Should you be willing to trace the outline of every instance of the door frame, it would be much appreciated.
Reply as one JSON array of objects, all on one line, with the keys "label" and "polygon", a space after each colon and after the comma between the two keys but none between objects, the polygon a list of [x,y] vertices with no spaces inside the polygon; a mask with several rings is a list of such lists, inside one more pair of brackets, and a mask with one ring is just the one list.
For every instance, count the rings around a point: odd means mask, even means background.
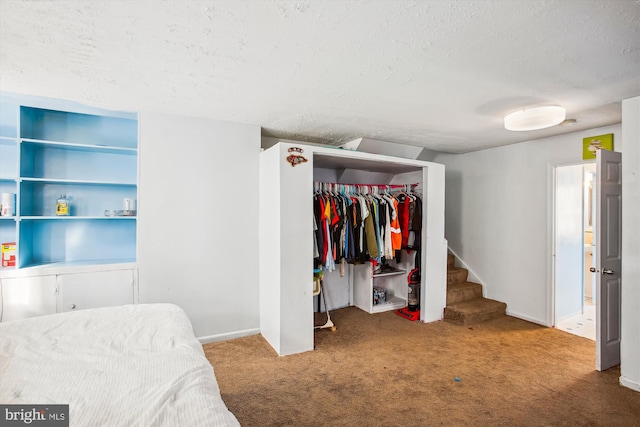
[{"label": "door frame", "polygon": [[[556,216],[556,170],[558,167],[579,165],[586,165],[593,162],[589,161],[579,161],[573,160],[559,160],[548,163],[548,233],[547,274],[548,280],[547,305],[547,326],[551,327],[555,326],[556,321],[555,317],[556,311],[556,257],[555,253],[556,245],[556,224],[555,220]],[[601,308],[601,299],[598,295],[595,302],[596,308],[596,327],[598,327]],[[599,334],[596,330],[596,346],[600,345]],[[594,291],[597,295],[599,289],[596,284]],[[599,198],[594,193],[594,199]],[[596,177],[600,171],[596,170]],[[600,218],[596,217],[596,221],[600,221]],[[596,248],[600,244],[596,241]]]},{"label": "door frame", "polygon": [[553,284],[552,293],[552,298],[553,302],[551,314],[551,326],[556,327],[558,322],[562,319],[557,318],[558,312],[558,274],[559,270],[557,261],[558,257],[558,224],[557,220],[558,214],[558,169],[568,167],[579,167],[581,179],[580,184],[580,201],[581,205],[580,214],[580,242],[581,240],[580,248],[581,268],[579,272],[581,277],[580,290],[580,310],[584,310],[584,211],[584,167],[588,162],[574,162],[571,164],[562,164],[553,166],[553,190],[552,203],[553,207],[552,218],[552,226],[551,247],[552,253],[551,262],[551,266],[553,274],[552,280]]},{"label": "door frame", "polygon": [[575,159],[558,160],[548,163],[547,196],[548,205],[547,214],[547,234],[548,238],[547,251],[547,307],[546,326],[550,327],[554,327],[556,323],[555,315],[556,311],[556,256],[555,252],[556,248],[556,189],[556,170],[558,167],[582,165],[583,166],[592,163],[596,161],[577,161]]}]

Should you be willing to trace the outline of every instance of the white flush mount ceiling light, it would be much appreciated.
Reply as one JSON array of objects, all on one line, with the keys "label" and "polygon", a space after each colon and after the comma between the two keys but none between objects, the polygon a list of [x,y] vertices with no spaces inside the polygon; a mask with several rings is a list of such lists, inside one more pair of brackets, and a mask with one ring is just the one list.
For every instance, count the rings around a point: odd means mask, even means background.
[{"label": "white flush mount ceiling light", "polygon": [[564,107],[556,106],[540,106],[519,110],[508,114],[504,119],[504,126],[507,130],[516,131],[525,131],[542,129],[556,125],[564,121],[566,112]]}]

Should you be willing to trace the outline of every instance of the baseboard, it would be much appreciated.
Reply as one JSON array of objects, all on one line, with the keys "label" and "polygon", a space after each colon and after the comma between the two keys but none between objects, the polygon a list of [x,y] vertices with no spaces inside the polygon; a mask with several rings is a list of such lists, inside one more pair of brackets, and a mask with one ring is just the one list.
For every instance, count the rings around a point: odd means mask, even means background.
[{"label": "baseboard", "polygon": [[228,333],[212,335],[201,337],[197,337],[201,344],[204,344],[214,342],[224,341],[247,336],[255,335],[261,333],[259,328],[254,329],[250,329]]},{"label": "baseboard", "polygon": [[508,307],[507,306],[506,314],[512,317],[516,317],[516,318],[548,327],[551,326],[546,323],[546,322],[539,319],[532,318],[532,317],[515,312],[508,309]]},{"label": "baseboard", "polygon": [[638,392],[640,392],[640,383],[636,381],[631,380],[623,376],[621,376],[619,380],[620,384],[625,387],[629,388]]}]

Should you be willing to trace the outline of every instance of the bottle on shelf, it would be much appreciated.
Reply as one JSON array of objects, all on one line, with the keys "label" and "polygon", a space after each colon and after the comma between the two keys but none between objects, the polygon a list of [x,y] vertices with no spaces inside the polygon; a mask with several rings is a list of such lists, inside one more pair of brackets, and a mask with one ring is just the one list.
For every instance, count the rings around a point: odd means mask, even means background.
[{"label": "bottle on shelf", "polygon": [[0,204],[0,216],[15,216],[15,193],[2,193]]},{"label": "bottle on shelf", "polygon": [[70,203],[68,198],[66,195],[62,195],[57,199],[56,208],[56,215],[59,216],[69,216],[70,214]]}]

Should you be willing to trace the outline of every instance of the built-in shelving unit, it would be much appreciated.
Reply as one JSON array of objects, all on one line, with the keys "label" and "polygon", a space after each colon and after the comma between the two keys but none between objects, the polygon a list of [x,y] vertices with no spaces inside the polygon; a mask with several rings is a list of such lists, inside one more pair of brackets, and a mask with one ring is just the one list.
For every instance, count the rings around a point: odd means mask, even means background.
[{"label": "built-in shelving unit", "polygon": [[[137,114],[101,110],[91,107],[69,108],[66,102],[58,109],[50,99],[45,107],[22,102],[13,98],[2,101],[0,120],[0,192],[16,193],[16,217],[0,217],[0,242],[17,242],[17,268],[71,264],[135,262],[136,257],[136,216],[106,216],[105,213],[123,209],[123,198],[138,199],[138,131]],[[56,216],[56,201],[63,194],[70,199],[70,216]]]},{"label": "built-in shelving unit", "polygon": [[[18,108],[10,103],[0,99],[0,194],[5,193],[17,194],[18,162],[18,133],[17,129],[18,121]],[[0,243],[5,242],[15,242],[17,233],[17,222],[15,217],[0,216]],[[0,269],[12,269],[15,267],[2,267],[0,263]]]},{"label": "built-in shelving unit", "polygon": [[[403,308],[407,306],[408,286],[406,275],[406,270],[402,269],[395,271],[374,273],[373,268],[369,262],[364,264],[354,266],[354,305],[371,314],[376,313]],[[374,288],[382,288],[386,290],[386,297],[384,302],[374,303]]]}]

